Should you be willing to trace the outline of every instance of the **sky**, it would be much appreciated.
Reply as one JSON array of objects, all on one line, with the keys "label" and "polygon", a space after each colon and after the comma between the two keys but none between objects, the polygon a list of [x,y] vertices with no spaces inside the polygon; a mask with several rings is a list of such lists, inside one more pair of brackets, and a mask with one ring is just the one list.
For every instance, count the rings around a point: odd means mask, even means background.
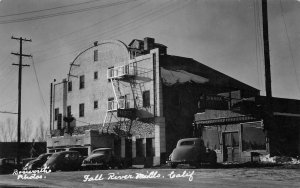
[{"label": "sky", "polygon": [[[80,52],[92,45],[94,41],[113,39],[121,40],[128,45],[132,39],[142,39],[146,37],[154,37],[155,41],[168,46],[168,54],[192,58],[206,65],[260,90],[261,95],[265,95],[261,11],[261,0],[103,0],[0,0],[0,111],[17,112],[18,67],[11,64],[20,62],[18,58],[10,52],[19,52],[19,41],[11,39],[12,36],[27,38],[33,42],[23,42],[23,54],[32,54],[33,58],[23,57],[23,63],[31,66],[23,68],[22,85],[22,123],[27,119],[33,120],[33,125],[37,127],[40,117],[48,126],[49,122],[50,84],[55,78],[58,82],[67,77],[69,65]],[[269,33],[272,82],[272,93],[274,97],[300,99],[300,21],[300,2],[296,0],[268,0]],[[5,114],[0,114],[0,121],[4,121],[9,117],[17,121],[17,115]]]}]

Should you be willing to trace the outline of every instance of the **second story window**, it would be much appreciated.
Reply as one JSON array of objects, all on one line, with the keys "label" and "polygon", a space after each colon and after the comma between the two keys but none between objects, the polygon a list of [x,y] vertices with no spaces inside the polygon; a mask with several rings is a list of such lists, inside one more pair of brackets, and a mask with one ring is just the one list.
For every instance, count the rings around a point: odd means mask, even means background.
[{"label": "second story window", "polygon": [[67,106],[67,116],[70,117],[71,115],[71,106]]},{"label": "second story window", "polygon": [[94,62],[98,61],[98,50],[94,50]]},{"label": "second story window", "polygon": [[96,70],[94,73],[94,80],[97,80],[98,78],[98,72]]},{"label": "second story window", "polygon": [[79,104],[79,117],[84,117],[84,103],[80,103],[82,104]]},{"label": "second story window", "polygon": [[150,107],[150,92],[148,89],[147,91],[143,91],[143,107]]},{"label": "second story window", "polygon": [[81,75],[79,79],[79,89],[83,89],[85,86],[85,82],[84,75]]},{"label": "second story window", "polygon": [[68,84],[68,91],[72,91],[72,81],[69,81]]},{"label": "second story window", "polygon": [[98,109],[98,101],[94,101],[94,109]]},{"label": "second story window", "polygon": [[55,108],[54,113],[54,119],[57,120],[58,120],[59,108]]}]

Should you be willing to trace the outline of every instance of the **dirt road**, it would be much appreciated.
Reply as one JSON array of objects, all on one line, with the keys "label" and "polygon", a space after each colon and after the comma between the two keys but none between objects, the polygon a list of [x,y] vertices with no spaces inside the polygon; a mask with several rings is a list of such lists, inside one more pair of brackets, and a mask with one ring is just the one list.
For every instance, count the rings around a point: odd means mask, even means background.
[{"label": "dirt road", "polygon": [[235,168],[231,169],[149,169],[137,169],[115,170],[78,171],[72,172],[55,172],[47,174],[43,173],[34,175],[36,179],[26,179],[34,176],[30,175],[24,176],[12,175],[0,175],[0,187],[17,187],[82,187],[86,188],[91,187],[160,187],[206,187],[211,187],[215,188],[223,187],[227,188],[240,187],[246,188],[251,187],[276,188],[277,187],[295,187],[300,188],[300,169],[285,169],[263,168]]}]

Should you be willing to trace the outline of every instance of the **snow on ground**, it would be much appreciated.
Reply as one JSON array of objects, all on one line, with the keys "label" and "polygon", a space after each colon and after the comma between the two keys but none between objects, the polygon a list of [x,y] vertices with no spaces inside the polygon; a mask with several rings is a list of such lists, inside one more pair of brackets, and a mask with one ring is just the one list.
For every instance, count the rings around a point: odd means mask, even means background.
[{"label": "snow on ground", "polygon": [[164,69],[165,68],[161,68],[161,76],[164,84],[170,86],[176,84],[182,84],[188,82],[193,82],[201,84],[205,83],[209,81],[208,79],[191,73],[187,72],[183,70],[176,70],[176,71]]},{"label": "snow on ground", "polygon": [[261,162],[271,163],[286,164],[300,164],[300,160],[295,158],[283,156],[276,156],[270,157],[269,153],[268,155],[261,156],[260,159]]}]

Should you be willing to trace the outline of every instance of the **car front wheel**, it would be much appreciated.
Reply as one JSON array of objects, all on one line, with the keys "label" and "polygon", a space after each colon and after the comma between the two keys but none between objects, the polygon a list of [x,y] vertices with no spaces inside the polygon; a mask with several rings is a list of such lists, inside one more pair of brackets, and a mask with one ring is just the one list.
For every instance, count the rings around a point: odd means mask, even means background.
[{"label": "car front wheel", "polygon": [[171,163],[171,168],[175,168],[179,165],[177,163]]}]

